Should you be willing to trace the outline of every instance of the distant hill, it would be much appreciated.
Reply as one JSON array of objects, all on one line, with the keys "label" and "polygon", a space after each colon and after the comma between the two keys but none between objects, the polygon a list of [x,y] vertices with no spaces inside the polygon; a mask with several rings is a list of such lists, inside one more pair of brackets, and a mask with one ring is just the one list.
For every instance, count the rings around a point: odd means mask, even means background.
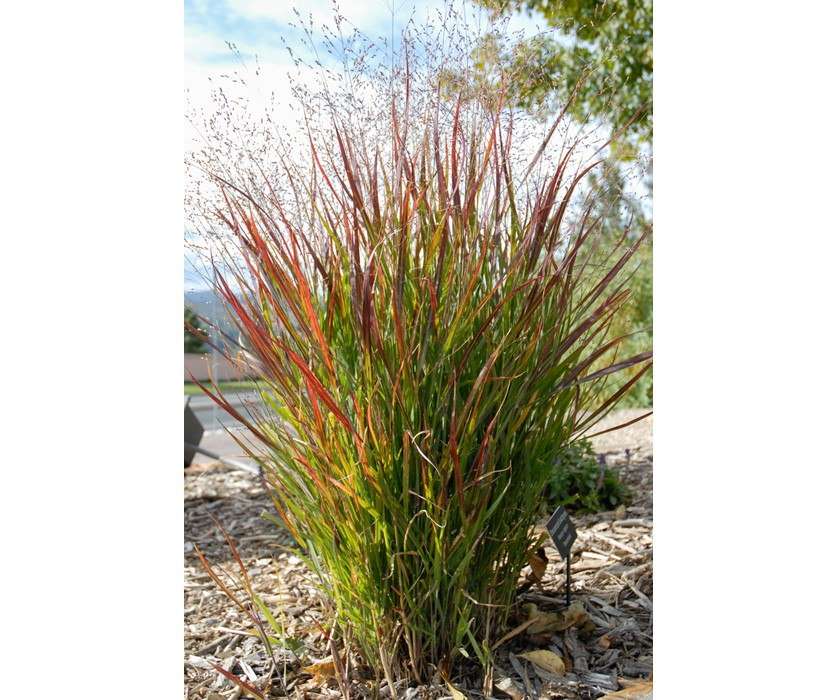
[{"label": "distant hill", "polygon": [[[214,326],[235,338],[238,332],[230,321],[224,305],[216,293],[211,290],[184,291],[184,305],[192,310],[196,315],[209,321]],[[212,328],[209,336],[216,342],[221,339],[219,333]]]},{"label": "distant hill", "polygon": [[[218,295],[213,290],[191,290],[184,292],[184,304],[201,317],[209,320],[212,325],[216,326],[234,338],[238,337],[238,331],[229,319],[225,306]],[[209,334],[214,340],[220,338],[217,332]],[[298,327],[297,323],[292,319],[292,323]],[[242,294],[239,298],[245,298]]]},{"label": "distant hill", "polygon": [[185,305],[193,309],[196,313],[200,313],[199,308],[205,308],[219,302],[216,293],[211,290],[194,290],[184,292],[184,299]]}]

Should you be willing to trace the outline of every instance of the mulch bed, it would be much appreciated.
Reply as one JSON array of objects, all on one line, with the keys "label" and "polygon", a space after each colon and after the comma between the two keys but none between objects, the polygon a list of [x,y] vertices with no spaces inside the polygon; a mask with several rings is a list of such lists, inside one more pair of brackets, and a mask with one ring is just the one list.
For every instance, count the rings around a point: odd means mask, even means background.
[{"label": "mulch bed", "polygon": [[[571,610],[566,609],[565,564],[551,544],[545,548],[548,562],[539,585],[526,582],[531,569],[522,571],[522,588],[510,621],[510,631],[530,623],[495,650],[494,698],[602,698],[626,688],[644,689],[652,671],[653,534],[651,417],[618,431],[593,439],[594,447],[633,489],[632,503],[609,512],[571,515],[578,534],[571,556]],[[317,623],[325,623],[319,611],[319,596],[289,536],[259,514],[273,509],[255,474],[216,462],[184,469],[184,698],[234,700],[245,692],[213,667],[213,663],[264,691],[274,669],[260,640],[251,634],[252,623],[209,576],[197,557],[195,546],[220,570],[238,571],[229,546],[210,514],[222,525],[234,543],[258,596],[284,622],[287,637],[299,640],[298,656],[275,648],[276,673],[265,698],[288,697],[315,700],[346,697],[332,669],[330,651]],[[380,688],[380,697],[437,699],[453,695],[444,683],[416,688],[403,682]],[[350,698],[374,698],[373,684],[356,669],[348,674]],[[460,691],[473,698],[486,697],[479,676],[451,679]],[[556,676],[533,651],[548,651],[563,661],[566,673]],[[610,418],[612,425],[642,414],[638,411],[623,411]]]}]

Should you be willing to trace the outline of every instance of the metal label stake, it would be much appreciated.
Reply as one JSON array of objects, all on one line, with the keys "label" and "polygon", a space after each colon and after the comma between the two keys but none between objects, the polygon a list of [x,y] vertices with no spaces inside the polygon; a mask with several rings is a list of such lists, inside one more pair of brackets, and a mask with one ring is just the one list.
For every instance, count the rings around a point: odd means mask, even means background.
[{"label": "metal label stake", "polygon": [[571,566],[570,559],[569,556],[566,560],[566,605],[569,609],[571,603],[570,599],[571,577]]},{"label": "metal label stake", "polygon": [[546,526],[547,531],[561,556],[566,560],[566,601],[568,608],[570,605],[571,569],[570,554],[572,545],[577,536],[576,530],[566,511],[563,506],[559,506],[549,519]]}]

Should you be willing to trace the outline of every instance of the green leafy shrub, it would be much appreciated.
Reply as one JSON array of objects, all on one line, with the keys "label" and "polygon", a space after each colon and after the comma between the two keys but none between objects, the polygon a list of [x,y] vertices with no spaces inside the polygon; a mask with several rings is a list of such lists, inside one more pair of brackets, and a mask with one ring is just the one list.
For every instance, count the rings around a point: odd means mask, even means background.
[{"label": "green leafy shrub", "polygon": [[597,456],[588,440],[577,440],[564,447],[554,459],[554,468],[545,486],[545,501],[549,511],[564,503],[570,508],[578,508],[585,511],[594,512],[613,509],[629,499],[629,490],[625,483],[621,480],[617,471],[608,467]]},{"label": "green leafy shrub", "polygon": [[424,50],[422,60],[403,60],[386,81],[369,81],[376,72],[365,63],[361,75],[346,74],[341,92],[300,90],[308,160],[285,139],[232,160],[238,167],[195,156],[192,164],[219,188],[217,200],[203,199],[207,231],[233,242],[238,261],[216,275],[242,347],[229,339],[217,348],[232,358],[246,357],[265,384],[261,402],[244,415],[214,385],[205,388],[224,408],[244,422],[262,445],[241,444],[262,466],[278,519],[300,544],[346,643],[389,680],[408,676],[425,683],[437,673],[448,679],[456,661],[469,656],[491,669],[491,645],[501,637],[520,572],[540,544],[533,533],[557,450],[603,417],[651,365],[651,350],[627,357],[619,352],[624,338],[604,339],[631,292],[618,282],[647,232],[626,231],[606,248],[599,217],[591,215],[598,193],[583,184],[598,165],[569,132],[559,149],[519,131],[519,114],[496,99],[448,99],[440,84],[441,66],[451,67],[451,53]]}]

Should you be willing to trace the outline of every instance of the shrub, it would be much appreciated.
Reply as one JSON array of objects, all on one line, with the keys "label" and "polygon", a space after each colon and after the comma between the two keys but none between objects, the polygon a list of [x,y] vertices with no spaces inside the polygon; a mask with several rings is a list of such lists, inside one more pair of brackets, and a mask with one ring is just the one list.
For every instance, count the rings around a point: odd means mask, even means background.
[{"label": "shrub", "polygon": [[[624,338],[604,339],[630,292],[618,283],[647,232],[627,231],[604,251],[599,219],[591,214],[598,193],[582,188],[598,163],[585,159],[581,141],[566,130],[563,150],[519,133],[517,111],[504,108],[502,88],[470,99],[448,96],[429,51],[422,62],[405,57],[388,81],[371,81],[369,65],[340,92],[304,93],[309,161],[284,142],[237,160],[241,169],[215,167],[213,158],[193,160],[221,193],[210,215],[231,233],[240,263],[216,277],[238,336],[265,385],[261,403],[243,415],[213,387],[206,388],[218,403],[249,426],[263,450],[242,444],[261,465],[279,518],[303,549],[346,642],[390,680],[408,675],[425,683],[438,671],[447,680],[456,660],[469,656],[491,667],[491,645],[500,638],[521,571],[539,544],[532,532],[558,449],[602,418],[652,363],[650,350],[627,358],[617,355]],[[229,338],[219,349],[233,358],[242,349]],[[450,70],[451,55],[437,56]]]},{"label": "shrub", "polygon": [[605,466],[604,461],[598,458],[590,442],[586,440],[578,440],[564,447],[554,459],[554,466],[545,488],[545,502],[547,510],[553,510],[560,504],[569,502],[568,507],[593,512],[613,509],[620,504],[626,502],[629,496],[628,488],[620,478],[616,470]]}]

